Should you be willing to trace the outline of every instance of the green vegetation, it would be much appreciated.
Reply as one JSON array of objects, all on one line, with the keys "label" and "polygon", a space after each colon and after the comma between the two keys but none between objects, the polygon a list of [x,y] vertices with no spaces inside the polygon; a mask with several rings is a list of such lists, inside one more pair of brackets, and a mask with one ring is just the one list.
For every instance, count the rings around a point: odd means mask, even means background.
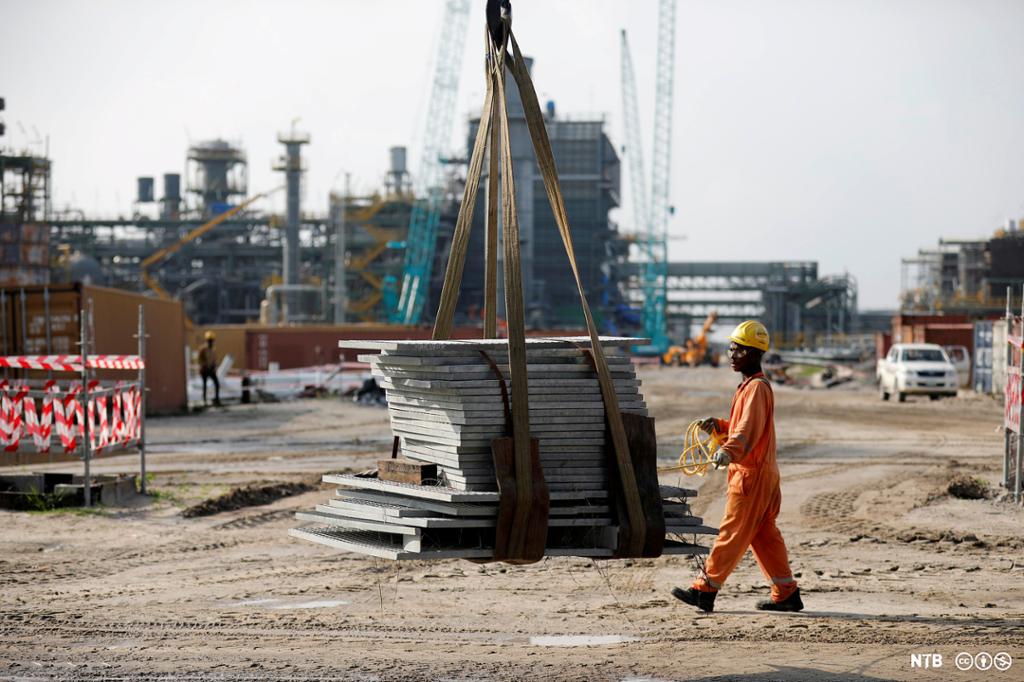
[{"label": "green vegetation", "polygon": [[43,493],[33,486],[25,497],[27,509],[32,512],[50,512],[68,508],[65,503],[65,495],[54,493]]}]

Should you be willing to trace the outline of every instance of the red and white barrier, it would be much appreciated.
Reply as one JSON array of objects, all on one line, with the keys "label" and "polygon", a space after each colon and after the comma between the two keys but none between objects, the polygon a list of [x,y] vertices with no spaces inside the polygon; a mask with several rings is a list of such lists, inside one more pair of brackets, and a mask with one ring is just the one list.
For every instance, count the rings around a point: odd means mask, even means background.
[{"label": "red and white barrier", "polygon": [[71,384],[63,397],[56,381],[47,381],[41,392],[23,384],[12,387],[7,380],[0,380],[0,441],[6,452],[16,452],[29,438],[39,453],[49,453],[54,426],[64,452],[77,451],[85,436],[85,418],[89,419],[89,440],[92,451],[97,453],[120,446],[127,446],[141,438],[142,394],[138,383],[119,383],[102,388],[97,380],[88,383],[89,397],[87,409],[80,403],[81,383]]},{"label": "red and white barrier", "polygon": [[[81,355],[44,355],[42,356],[0,356],[0,368],[8,368],[32,370],[79,372],[83,370]],[[144,368],[145,364],[143,359],[136,355],[90,355],[87,359],[87,369],[107,369],[136,370]]]}]

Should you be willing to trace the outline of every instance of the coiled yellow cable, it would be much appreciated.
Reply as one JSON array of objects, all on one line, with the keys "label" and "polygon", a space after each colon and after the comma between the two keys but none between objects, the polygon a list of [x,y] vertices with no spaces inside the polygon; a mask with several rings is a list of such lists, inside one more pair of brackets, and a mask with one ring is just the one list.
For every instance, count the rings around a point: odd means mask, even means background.
[{"label": "coiled yellow cable", "polygon": [[680,471],[687,476],[704,476],[709,466],[713,464],[712,458],[726,438],[726,434],[716,431],[712,434],[708,434],[700,428],[701,420],[695,420],[689,425],[685,434],[683,450],[679,457],[677,464],[658,468],[658,473],[664,473]]}]

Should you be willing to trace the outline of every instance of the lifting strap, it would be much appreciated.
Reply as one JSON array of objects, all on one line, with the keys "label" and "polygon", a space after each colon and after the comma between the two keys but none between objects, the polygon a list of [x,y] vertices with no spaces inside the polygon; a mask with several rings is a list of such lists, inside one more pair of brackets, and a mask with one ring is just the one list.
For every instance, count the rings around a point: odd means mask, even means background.
[{"label": "lifting strap", "polygon": [[615,390],[599,335],[586,298],[574,252],[563,196],[560,187],[557,170],[537,96],[521,50],[510,29],[509,36],[514,52],[510,67],[520,93],[529,130],[551,208],[569,260],[591,341],[591,348],[596,368],[624,495],[627,520],[630,530],[630,547],[618,548],[622,556],[638,556],[644,547],[646,527],[642,503]]},{"label": "lifting strap", "polygon": [[[528,539],[524,536],[529,526],[530,500],[547,500],[547,489],[542,474],[537,478],[531,459],[525,330],[519,231],[505,89],[505,68],[510,69],[520,94],[539,168],[576,285],[591,341],[590,355],[599,380],[623,495],[629,547],[618,547],[617,556],[640,556],[645,542],[646,520],[615,389],[597,329],[585,295],[576,259],[554,158],[536,93],[517,42],[509,26],[499,49],[485,30],[487,90],[467,174],[465,190],[455,229],[433,335],[434,340],[450,338],[468,248],[471,225],[486,148],[490,142],[485,249],[485,337],[494,338],[496,330],[496,279],[498,167],[501,172],[501,205],[503,214],[504,282],[511,391],[512,432],[515,452],[516,505],[508,556],[518,558]],[[515,53],[509,55],[509,40]]]}]

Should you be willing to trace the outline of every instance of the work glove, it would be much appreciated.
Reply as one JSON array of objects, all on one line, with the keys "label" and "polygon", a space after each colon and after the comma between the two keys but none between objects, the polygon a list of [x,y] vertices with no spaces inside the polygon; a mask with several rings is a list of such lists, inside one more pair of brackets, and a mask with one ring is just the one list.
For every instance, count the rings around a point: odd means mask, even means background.
[{"label": "work glove", "polygon": [[712,462],[716,470],[717,469],[728,467],[732,460],[730,455],[725,451],[720,449],[713,455]]},{"label": "work glove", "polygon": [[713,417],[707,417],[700,420],[699,425],[700,429],[709,434],[715,434],[718,430],[718,420]]}]

